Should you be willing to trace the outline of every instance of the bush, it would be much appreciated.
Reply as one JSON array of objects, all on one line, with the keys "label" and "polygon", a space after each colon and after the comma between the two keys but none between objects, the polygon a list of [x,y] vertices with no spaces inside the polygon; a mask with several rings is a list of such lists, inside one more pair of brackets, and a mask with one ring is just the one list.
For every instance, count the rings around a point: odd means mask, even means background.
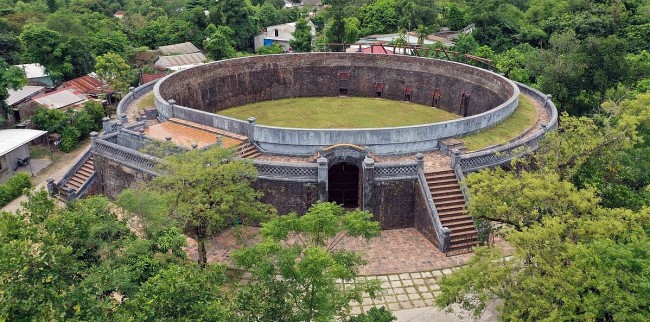
[{"label": "bush", "polygon": [[79,143],[79,139],[81,138],[81,134],[80,130],[75,127],[71,125],[67,125],[63,130],[61,134],[61,138],[60,147],[61,151],[66,152],[70,152],[77,148]]},{"label": "bush", "polygon": [[75,149],[81,139],[87,138],[92,131],[96,131],[102,129],[102,120],[104,116],[104,111],[103,106],[99,103],[91,101],[85,104],[82,110],[69,110],[64,112],[42,108],[37,109],[31,119],[38,128],[51,132],[61,133],[61,151],[65,152],[69,152]]},{"label": "bush", "polygon": [[27,173],[19,172],[12,177],[5,183],[0,186],[0,207],[4,206],[22,194],[23,194],[24,189],[28,189],[31,188],[31,184],[30,177]]}]

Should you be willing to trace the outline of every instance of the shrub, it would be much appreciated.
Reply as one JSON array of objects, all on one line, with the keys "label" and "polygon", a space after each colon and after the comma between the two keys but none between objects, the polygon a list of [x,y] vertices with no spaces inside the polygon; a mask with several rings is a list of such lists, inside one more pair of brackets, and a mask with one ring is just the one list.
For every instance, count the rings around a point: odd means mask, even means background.
[{"label": "shrub", "polygon": [[75,127],[71,125],[67,125],[63,130],[61,134],[61,138],[60,147],[61,151],[66,152],[70,152],[77,148],[81,136],[81,132]]},{"label": "shrub", "polygon": [[19,172],[12,177],[5,183],[0,186],[0,207],[4,206],[22,194],[24,190],[31,188],[31,184],[30,177],[27,173]]}]

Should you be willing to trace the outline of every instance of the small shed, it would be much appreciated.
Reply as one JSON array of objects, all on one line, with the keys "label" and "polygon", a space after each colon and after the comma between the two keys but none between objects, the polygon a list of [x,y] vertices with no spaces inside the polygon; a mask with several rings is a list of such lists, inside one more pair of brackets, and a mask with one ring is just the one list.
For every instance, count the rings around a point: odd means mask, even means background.
[{"label": "small shed", "polygon": [[4,130],[0,130],[0,181],[3,181],[3,178],[10,176],[17,170],[19,166],[23,166],[29,164],[30,157],[30,153],[28,145],[30,142],[46,134],[46,131],[27,129],[6,129]]}]

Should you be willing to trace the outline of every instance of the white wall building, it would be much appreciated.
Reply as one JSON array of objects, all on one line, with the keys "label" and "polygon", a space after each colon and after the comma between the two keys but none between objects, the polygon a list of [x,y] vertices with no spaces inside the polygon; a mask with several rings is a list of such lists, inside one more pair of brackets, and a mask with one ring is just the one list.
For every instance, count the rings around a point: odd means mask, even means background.
[{"label": "white wall building", "polygon": [[[254,38],[254,47],[256,52],[263,46],[270,46],[274,44],[278,44],[284,47],[285,51],[289,51],[290,46],[289,45],[290,40],[294,39],[292,33],[295,32],[296,27],[296,23],[295,22],[291,23],[288,23],[266,27],[264,32]],[[308,25],[311,29],[312,36],[316,36],[316,28],[314,24],[310,21],[308,21]]]}]

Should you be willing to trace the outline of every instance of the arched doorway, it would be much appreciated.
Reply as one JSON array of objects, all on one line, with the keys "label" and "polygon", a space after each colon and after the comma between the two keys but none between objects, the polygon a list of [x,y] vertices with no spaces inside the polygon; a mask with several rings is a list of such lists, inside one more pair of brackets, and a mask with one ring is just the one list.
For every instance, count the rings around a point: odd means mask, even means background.
[{"label": "arched doorway", "polygon": [[359,207],[359,183],[360,174],[359,167],[353,164],[342,162],[331,166],[328,171],[328,201],[336,203],[346,208],[355,208]]}]

